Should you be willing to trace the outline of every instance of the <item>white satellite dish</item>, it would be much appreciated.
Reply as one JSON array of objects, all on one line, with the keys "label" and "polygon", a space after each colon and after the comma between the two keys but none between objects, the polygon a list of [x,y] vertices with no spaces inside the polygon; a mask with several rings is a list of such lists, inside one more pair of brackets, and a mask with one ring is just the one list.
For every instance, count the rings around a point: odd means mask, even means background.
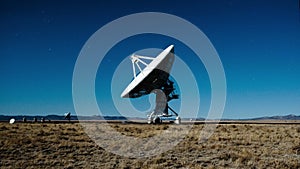
[{"label": "white satellite dish", "polygon": [[68,112],[64,114],[64,118],[68,120],[70,123],[71,117],[71,112]]},{"label": "white satellite dish", "polygon": [[12,124],[16,123],[15,122],[15,119],[13,118],[11,119],[10,119],[9,123]]},{"label": "white satellite dish", "polygon": [[[156,106],[154,110],[148,117],[148,123],[161,123],[161,117],[167,117],[176,116],[175,124],[180,124],[180,118],[174,110],[168,106],[168,102],[173,99],[178,99],[179,95],[175,94],[174,82],[169,79],[169,74],[173,65],[174,61],[174,45],[170,45],[155,58],[146,56],[142,56],[134,54],[130,57],[132,62],[133,74],[134,78],[121,95],[122,98],[135,98],[154,93],[156,94]],[[148,64],[141,59],[151,60],[152,61]],[[139,63],[144,64],[142,65],[147,66],[142,70]],[[137,67],[140,71],[138,75],[137,75],[135,67]],[[171,113],[167,112],[170,108]]]}]

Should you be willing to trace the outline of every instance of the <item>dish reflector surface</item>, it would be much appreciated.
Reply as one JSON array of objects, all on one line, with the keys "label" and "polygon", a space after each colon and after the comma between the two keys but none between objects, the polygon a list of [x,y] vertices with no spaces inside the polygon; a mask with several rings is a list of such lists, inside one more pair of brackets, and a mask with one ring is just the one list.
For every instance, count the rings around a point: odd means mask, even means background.
[{"label": "dish reflector surface", "polygon": [[149,94],[155,89],[159,89],[165,84],[166,84],[169,77],[169,73],[171,69],[174,62],[174,45],[171,45],[163,51],[146,67],[136,76],[122,93],[121,96],[123,98],[134,98]]},{"label": "dish reflector surface", "polygon": [[11,124],[15,123],[15,119],[13,118],[11,119],[10,119],[9,123]]}]

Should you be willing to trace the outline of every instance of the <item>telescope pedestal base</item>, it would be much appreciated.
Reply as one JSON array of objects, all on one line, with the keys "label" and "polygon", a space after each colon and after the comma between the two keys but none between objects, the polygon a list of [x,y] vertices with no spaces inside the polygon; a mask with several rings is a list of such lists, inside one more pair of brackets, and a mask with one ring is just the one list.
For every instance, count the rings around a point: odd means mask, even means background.
[{"label": "telescope pedestal base", "polygon": [[154,111],[149,115],[148,116],[148,124],[160,124],[164,121],[161,119],[165,117],[168,118],[166,117],[171,117],[175,116],[176,117],[175,120],[170,120],[170,123],[181,124],[181,119],[175,111],[169,107],[168,108],[175,114],[158,114],[158,113]]}]

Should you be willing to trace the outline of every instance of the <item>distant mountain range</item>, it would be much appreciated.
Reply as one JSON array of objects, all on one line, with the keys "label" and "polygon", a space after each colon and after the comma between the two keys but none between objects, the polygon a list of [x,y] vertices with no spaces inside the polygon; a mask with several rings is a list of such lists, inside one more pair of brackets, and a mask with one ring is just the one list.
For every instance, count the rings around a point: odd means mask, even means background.
[{"label": "distant mountain range", "polygon": [[249,120],[300,120],[300,114],[299,116],[291,114],[283,116],[269,116],[263,117],[253,118]]},{"label": "distant mountain range", "polygon": [[[20,115],[16,116],[0,115],[0,121],[8,121],[12,118],[16,119],[18,121],[22,121],[24,118],[28,121],[33,121],[35,118],[38,122],[39,121],[43,119],[46,121],[57,121],[66,120],[64,116],[55,115],[39,116],[22,116]],[[146,119],[144,118],[128,118],[121,116],[71,116],[71,119],[69,120],[79,120],[77,119],[84,120],[128,120],[133,119],[137,120]],[[290,115],[280,116],[271,116],[261,117],[246,119],[222,119],[222,121],[231,120],[258,120],[256,121],[265,120],[300,120],[300,114],[299,116],[291,114]],[[206,120],[203,118],[198,118],[195,120]],[[185,120],[189,120],[189,118],[185,118],[187,119],[182,119]]]}]

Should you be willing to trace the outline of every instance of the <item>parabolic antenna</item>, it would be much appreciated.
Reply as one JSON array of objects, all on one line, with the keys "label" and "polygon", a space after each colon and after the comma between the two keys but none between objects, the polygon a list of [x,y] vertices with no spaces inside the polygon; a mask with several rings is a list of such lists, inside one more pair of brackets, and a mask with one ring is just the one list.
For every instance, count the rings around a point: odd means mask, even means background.
[{"label": "parabolic antenna", "polygon": [[10,124],[14,124],[15,123],[15,119],[13,118],[11,118],[9,122]]},{"label": "parabolic antenna", "polygon": [[71,116],[71,112],[68,112],[64,114],[64,118],[68,120],[70,123]]},{"label": "parabolic antenna", "polygon": [[[146,56],[142,56],[134,54],[130,58],[132,62],[133,74],[134,78],[124,91],[122,92],[121,97],[124,98],[135,98],[143,96],[152,93],[156,94],[156,106],[155,108],[148,117],[148,123],[162,123],[161,117],[167,117],[176,116],[175,123],[180,124],[180,118],[174,110],[168,106],[168,102],[174,99],[178,99],[179,95],[175,93],[174,82],[170,80],[169,75],[174,62],[174,45],[171,45],[164,50],[155,58]],[[147,67],[142,70],[139,64],[140,63]],[[150,60],[152,61],[148,64],[141,59]],[[136,70],[136,66],[140,71],[137,75]],[[167,112],[169,108],[172,113]]]}]

